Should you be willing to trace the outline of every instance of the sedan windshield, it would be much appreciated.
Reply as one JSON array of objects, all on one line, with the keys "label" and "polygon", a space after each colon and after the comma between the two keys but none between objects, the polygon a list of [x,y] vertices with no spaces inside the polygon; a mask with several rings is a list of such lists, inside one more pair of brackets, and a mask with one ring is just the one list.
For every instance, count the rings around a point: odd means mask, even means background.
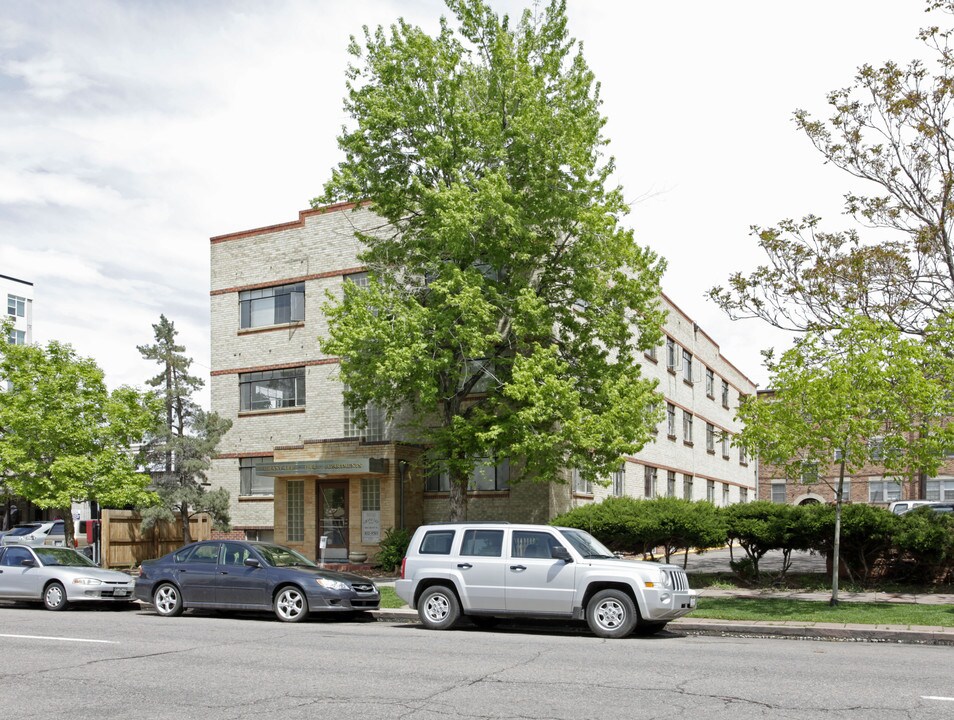
[{"label": "sedan windshield", "polygon": [[590,534],[582,530],[566,528],[558,528],[561,533],[577,551],[585,558],[591,559],[612,558],[616,557],[611,551]]},{"label": "sedan windshield", "polygon": [[256,545],[256,549],[265,559],[268,564],[274,567],[290,567],[295,566],[316,567],[315,563],[292,549],[276,545]]},{"label": "sedan windshield", "polygon": [[40,559],[44,566],[94,567],[98,567],[90,559],[74,550],[68,548],[46,547],[35,547],[34,551]]}]

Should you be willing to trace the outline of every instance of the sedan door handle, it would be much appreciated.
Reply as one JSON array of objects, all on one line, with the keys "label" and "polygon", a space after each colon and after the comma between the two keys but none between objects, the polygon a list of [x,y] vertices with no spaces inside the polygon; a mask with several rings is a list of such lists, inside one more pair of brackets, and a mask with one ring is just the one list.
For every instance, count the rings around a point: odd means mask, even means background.
[{"label": "sedan door handle", "polygon": [[456,567],[463,569],[470,569],[473,565],[469,563],[459,563]]},{"label": "sedan door handle", "polygon": [[522,571],[527,569],[526,566],[520,565],[512,565],[511,564],[510,569],[514,571]]}]

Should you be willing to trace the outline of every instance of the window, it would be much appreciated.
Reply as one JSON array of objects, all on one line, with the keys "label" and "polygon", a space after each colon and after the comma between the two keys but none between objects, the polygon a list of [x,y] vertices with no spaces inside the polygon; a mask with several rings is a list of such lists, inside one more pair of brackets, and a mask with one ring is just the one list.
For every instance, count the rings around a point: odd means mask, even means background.
[{"label": "window", "polygon": [[715,427],[710,423],[706,423],[706,449],[708,453],[714,454],[715,450]]},{"label": "window", "polygon": [[684,499],[689,500],[693,500],[693,476],[684,473],[683,478],[683,495]]},{"label": "window", "polygon": [[25,345],[25,331],[21,330],[11,329],[8,335],[8,343],[15,345]]},{"label": "window", "polygon": [[[509,459],[505,458],[494,464],[492,458],[480,458],[471,472],[468,484],[468,491],[505,491],[509,489],[510,470]],[[445,469],[433,468],[428,474],[425,480],[425,492],[448,492],[450,488],[449,474]]]},{"label": "window", "polygon": [[305,405],[305,367],[264,371],[239,374],[240,402],[240,410],[245,411],[299,407]]},{"label": "window", "polygon": [[728,484],[724,483],[722,485],[722,506],[728,506],[730,502],[730,488]]},{"label": "window", "polygon": [[11,546],[5,549],[0,565],[11,567],[16,567],[21,566],[22,561],[27,560],[34,560],[33,555],[25,548],[19,548]]},{"label": "window", "polygon": [[460,551],[460,555],[487,557],[500,557],[502,554],[503,530],[487,530],[468,530],[464,532]]},{"label": "window", "polygon": [[667,497],[675,497],[676,489],[676,473],[673,471],[667,471]]},{"label": "window", "polygon": [[685,381],[691,383],[693,380],[692,364],[693,358],[692,354],[687,350],[683,349],[682,355],[683,359],[683,377]]},{"label": "window", "polygon": [[954,478],[948,477],[929,478],[926,483],[926,492],[925,499],[932,501],[950,501],[954,500]]},{"label": "window", "polygon": [[455,531],[431,531],[427,532],[421,542],[419,552],[422,554],[429,554],[446,555],[450,554],[451,548],[453,543]]},{"label": "window", "polygon": [[366,423],[362,426],[356,412],[344,401],[343,406],[343,436],[347,438],[359,438],[369,441],[378,441],[386,439],[385,420],[385,412],[372,402],[365,407]]},{"label": "window", "polygon": [[730,436],[728,432],[723,431],[721,434],[721,445],[722,457],[725,459],[729,459]]},{"label": "window", "polygon": [[748,488],[740,488],[740,503],[748,503]]},{"label": "window", "polygon": [[874,437],[868,440],[869,457],[873,461],[881,461],[884,457],[884,437]]},{"label": "window", "polygon": [[667,368],[671,371],[675,372],[677,363],[676,345],[674,339],[668,336],[666,341],[667,353]]},{"label": "window", "polygon": [[748,460],[746,451],[744,447],[739,446],[739,461],[740,465],[748,465]]},{"label": "window", "polygon": [[[850,479],[846,477],[844,480],[842,492],[842,502],[847,503],[851,501],[851,483]],[[838,483],[837,478],[833,485],[835,496],[837,499]]]},{"label": "window", "polygon": [[729,408],[729,385],[726,380],[722,380],[721,395],[722,395],[721,400],[722,406],[725,408]]},{"label": "window", "polygon": [[786,480],[773,480],[771,486],[771,495],[770,500],[774,503],[784,504],[787,499],[787,495]]},{"label": "window", "polygon": [[693,430],[692,426],[693,422],[693,418],[692,414],[684,410],[683,413],[683,441],[687,444],[692,444],[693,440]]},{"label": "window", "polygon": [[345,282],[350,282],[359,287],[366,288],[369,286],[369,277],[367,272],[360,272],[356,273],[352,273],[344,276]]},{"label": "window", "polygon": [[25,317],[26,298],[21,297],[10,294],[8,297],[8,305],[7,314],[12,317]]},{"label": "window", "polygon": [[288,542],[304,542],[304,480],[288,480],[287,485],[287,500],[286,517],[287,527],[286,538]]},{"label": "window", "polygon": [[644,468],[644,496],[648,499],[656,497],[657,495],[656,485],[657,481],[657,471],[656,467],[646,466]]},{"label": "window", "polygon": [[578,469],[573,469],[572,480],[572,489],[574,494],[593,494],[592,483],[590,480],[584,480]]},{"label": "window", "polygon": [[707,397],[714,398],[714,371],[710,368],[706,368],[706,382],[705,386],[706,392]]},{"label": "window", "polygon": [[547,559],[551,558],[551,547],[560,543],[547,532],[523,531],[514,530],[512,538],[511,558],[542,558]]},{"label": "window", "polygon": [[258,474],[258,467],[264,463],[269,463],[273,460],[272,456],[240,458],[240,495],[245,496],[262,495],[269,496],[274,494],[274,478]]},{"label": "window", "polygon": [[625,495],[625,464],[612,473],[611,479],[612,481],[613,495],[617,497],[621,497]]},{"label": "window", "polygon": [[645,351],[645,356],[654,362],[658,361],[657,360],[657,350],[656,346],[652,346]]},{"label": "window", "polygon": [[667,434],[671,439],[675,439],[676,435],[676,409],[674,405],[670,403],[667,403]]},{"label": "window", "polygon": [[284,324],[304,321],[305,313],[305,282],[295,283],[239,292],[240,318],[240,328],[244,329]]},{"label": "window", "polygon": [[361,507],[362,511],[380,511],[380,480],[377,478],[363,478],[361,481]]},{"label": "window", "polygon": [[711,480],[707,480],[706,498],[708,502],[715,503],[715,481]]},{"label": "window", "polygon": [[221,545],[218,543],[198,544],[195,549],[188,559],[189,563],[217,564]]},{"label": "window", "polygon": [[226,542],[224,545],[223,563],[227,565],[240,566],[244,565],[245,561],[250,555],[250,550],[245,546],[236,543]]},{"label": "window", "polygon": [[901,490],[900,484],[892,480],[878,479],[873,478],[869,480],[868,487],[869,491],[868,496],[868,501],[872,503],[886,503],[900,500]]},{"label": "window", "polygon": [[805,461],[801,463],[801,482],[805,484],[813,484],[818,482],[818,462]]},{"label": "window", "polygon": [[833,462],[841,462],[844,458],[844,453],[843,449],[837,448],[839,449],[835,449],[833,456]]}]

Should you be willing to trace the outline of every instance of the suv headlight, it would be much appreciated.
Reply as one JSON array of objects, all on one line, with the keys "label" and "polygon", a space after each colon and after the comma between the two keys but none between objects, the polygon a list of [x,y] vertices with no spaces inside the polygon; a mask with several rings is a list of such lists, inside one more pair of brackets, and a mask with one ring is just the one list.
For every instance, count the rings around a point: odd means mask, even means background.
[{"label": "suv headlight", "polygon": [[665,571],[662,571],[662,586],[669,590],[673,590],[673,582],[671,574]]},{"label": "suv headlight", "polygon": [[343,582],[325,578],[316,578],[317,583],[324,588],[334,590],[349,590],[349,585]]},{"label": "suv headlight", "polygon": [[104,584],[101,580],[94,578],[88,578],[82,577],[80,578],[75,578],[72,580],[73,584],[76,584],[92,586]]}]

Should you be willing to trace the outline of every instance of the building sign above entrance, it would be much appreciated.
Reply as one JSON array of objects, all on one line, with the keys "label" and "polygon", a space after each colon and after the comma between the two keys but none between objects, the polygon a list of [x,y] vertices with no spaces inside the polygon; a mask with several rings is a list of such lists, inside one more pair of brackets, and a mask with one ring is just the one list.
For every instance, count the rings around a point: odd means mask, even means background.
[{"label": "building sign above entrance", "polygon": [[388,460],[384,458],[346,458],[335,460],[286,461],[282,462],[263,463],[257,466],[257,474],[275,477],[318,475],[327,476],[345,476],[359,474],[386,474],[388,469]]}]

